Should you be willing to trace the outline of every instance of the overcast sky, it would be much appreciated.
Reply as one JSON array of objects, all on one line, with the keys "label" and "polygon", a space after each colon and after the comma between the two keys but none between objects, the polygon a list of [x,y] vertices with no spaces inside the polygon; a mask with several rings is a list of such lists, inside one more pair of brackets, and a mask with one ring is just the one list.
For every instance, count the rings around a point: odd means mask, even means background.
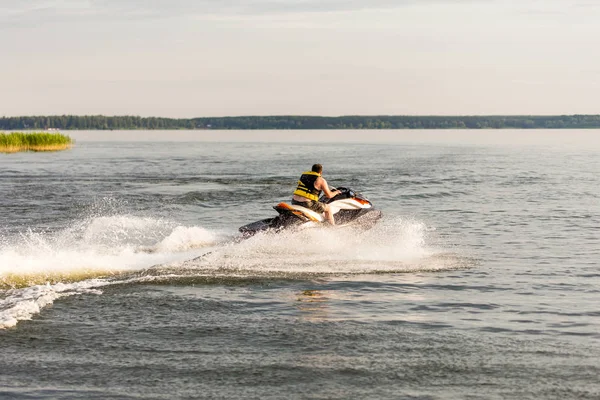
[{"label": "overcast sky", "polygon": [[72,114],[128,115],[182,117],[241,115],[316,115],[383,114],[406,115],[600,114],[600,0],[4,0],[0,0],[0,116]]}]

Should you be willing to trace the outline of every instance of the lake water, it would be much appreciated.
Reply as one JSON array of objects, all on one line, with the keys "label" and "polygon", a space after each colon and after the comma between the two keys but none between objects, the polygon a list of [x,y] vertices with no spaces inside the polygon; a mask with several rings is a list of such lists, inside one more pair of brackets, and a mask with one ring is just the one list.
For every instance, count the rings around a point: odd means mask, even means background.
[{"label": "lake water", "polygon": [[[600,131],[421,131],[161,131],[66,132],[78,141],[71,151],[0,155],[0,398],[136,399],[140,398],[305,399],[599,399],[600,391]],[[379,224],[367,232],[324,228],[238,239],[237,227],[275,214],[272,205],[290,198],[299,174],[318,162],[324,165],[324,175],[331,186],[349,186],[367,196],[385,215]]]}]

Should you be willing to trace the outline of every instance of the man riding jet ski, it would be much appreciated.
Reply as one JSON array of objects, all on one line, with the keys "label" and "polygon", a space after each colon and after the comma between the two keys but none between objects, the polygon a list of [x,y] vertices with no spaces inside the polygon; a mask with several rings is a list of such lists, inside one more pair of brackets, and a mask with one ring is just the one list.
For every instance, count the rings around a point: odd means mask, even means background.
[{"label": "man riding jet ski", "polygon": [[[271,229],[276,231],[287,228],[294,227],[301,229],[309,227],[319,226],[325,223],[332,225],[355,225],[365,228],[371,228],[381,217],[381,211],[374,209],[372,203],[362,195],[349,188],[330,189],[325,179],[321,177],[322,168],[321,164],[314,164],[311,171],[304,172],[300,178],[292,199],[292,205],[282,202],[273,207],[279,213],[277,217],[262,220],[240,227],[239,231],[248,236]],[[322,189],[324,195],[318,198]]]},{"label": "man riding jet ski", "polygon": [[335,225],[335,221],[328,204],[319,202],[319,196],[322,190],[329,200],[342,192],[338,190],[330,191],[329,187],[326,181],[322,176],[322,164],[314,164],[311,171],[304,172],[298,181],[298,185],[292,197],[292,205],[302,206],[318,213],[323,213],[331,225]]}]

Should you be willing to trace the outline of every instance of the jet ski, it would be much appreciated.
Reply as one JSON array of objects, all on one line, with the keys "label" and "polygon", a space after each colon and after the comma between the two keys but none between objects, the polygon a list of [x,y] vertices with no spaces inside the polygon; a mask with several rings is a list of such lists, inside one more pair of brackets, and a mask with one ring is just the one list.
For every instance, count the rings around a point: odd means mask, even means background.
[{"label": "jet ski", "polygon": [[[330,199],[323,195],[318,201],[328,204],[333,214],[336,226],[354,226],[366,229],[371,228],[382,216],[381,211],[374,208],[371,202],[366,197],[350,188],[341,187],[336,190],[342,192]],[[304,207],[283,202],[272,207],[278,212],[277,216],[250,223],[239,228],[240,232],[245,236],[251,236],[257,233],[267,231],[279,231],[285,229],[302,229],[320,226],[325,223],[329,224],[324,215]],[[331,188],[333,192],[336,188]]]}]

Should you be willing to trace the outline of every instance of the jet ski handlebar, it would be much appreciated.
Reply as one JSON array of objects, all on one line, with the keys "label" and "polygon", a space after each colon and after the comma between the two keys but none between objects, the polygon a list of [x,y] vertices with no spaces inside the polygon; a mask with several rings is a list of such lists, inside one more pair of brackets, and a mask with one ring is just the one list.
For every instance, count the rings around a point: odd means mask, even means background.
[{"label": "jet ski handlebar", "polygon": [[357,194],[350,188],[343,187],[340,187],[336,188],[331,188],[332,191],[338,190],[342,193],[340,194],[348,194],[348,197],[353,197]]},{"label": "jet ski handlebar", "polygon": [[356,196],[356,192],[350,188],[342,187],[334,188],[336,187],[329,187],[330,191],[335,191],[337,190],[341,192],[335,196],[331,198],[328,198],[324,195],[318,200],[324,203],[329,203],[335,200],[337,200],[347,198],[352,198]]}]

